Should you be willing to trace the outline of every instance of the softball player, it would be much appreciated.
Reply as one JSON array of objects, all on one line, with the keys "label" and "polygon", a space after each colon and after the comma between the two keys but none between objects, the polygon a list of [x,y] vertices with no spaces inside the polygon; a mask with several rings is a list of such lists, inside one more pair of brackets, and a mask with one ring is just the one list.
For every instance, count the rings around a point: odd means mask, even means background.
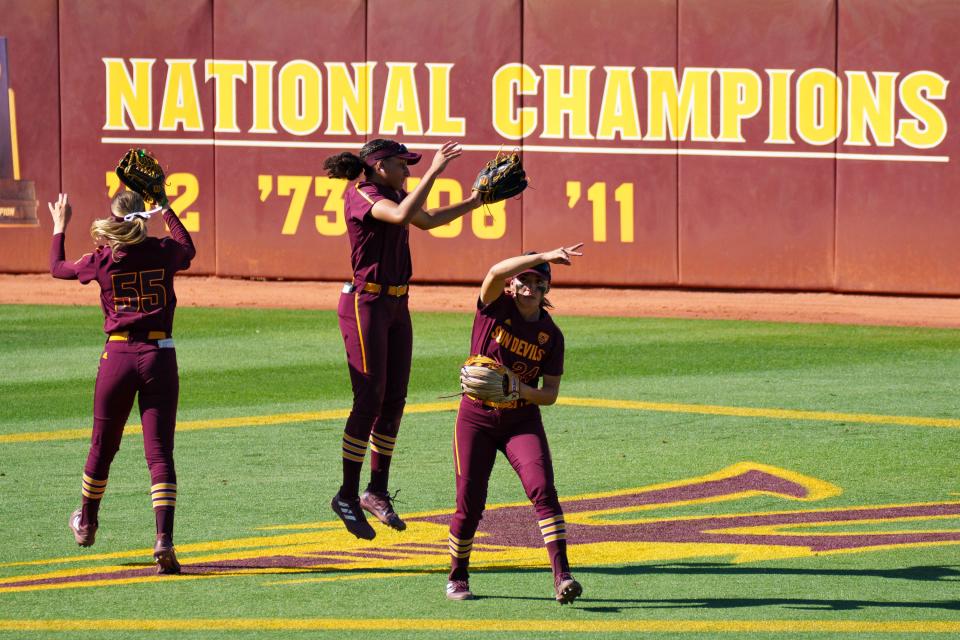
[{"label": "softball player", "polygon": [[504,260],[491,267],[482,283],[471,338],[471,354],[488,356],[514,372],[520,379],[520,399],[506,403],[485,402],[468,395],[462,396],[456,422],[453,446],[456,482],[456,512],[451,521],[449,536],[451,565],[446,591],[449,600],[473,599],[469,586],[468,566],[476,531],[484,510],[488,484],[497,452],[502,451],[519,476],[527,496],[533,504],[553,572],[555,598],[561,604],[572,603],[582,592],[582,587],[571,575],[567,557],[564,519],[554,484],[553,467],[539,406],[552,404],[557,400],[564,359],[564,337],[546,309],[550,306],[545,296],[550,287],[551,277],[550,263],[569,265],[573,256],[580,256],[583,243],[543,253],[532,253]]},{"label": "softball player", "polygon": [[191,238],[174,212],[163,202],[163,216],[172,237],[159,239],[147,236],[147,222],[152,212],[146,212],[142,196],[131,191],[120,191],[111,202],[112,217],[94,221],[90,232],[96,242],[105,244],[74,262],[64,261],[64,237],[71,216],[66,194],[60,194],[56,203],[48,203],[55,226],[50,257],[50,271],[55,278],[77,280],[84,284],[96,280],[101,290],[100,300],[105,319],[106,344],[100,357],[94,395],[94,420],[91,444],[82,477],[81,506],[70,517],[69,526],[78,545],[86,547],[94,544],[100,505],[107,486],[110,465],[120,445],[124,427],[137,395],[141,419],[145,454],[151,478],[151,496],[157,535],[153,553],[159,574],[180,573],[173,543],[173,533],[177,486],[173,457],[175,424],[179,390],[177,362],[171,334],[176,303],[173,285],[174,273],[187,269],[196,253]]},{"label": "softball player", "polygon": [[[323,166],[329,177],[358,181],[346,191],[345,206],[354,280],[344,286],[338,305],[339,324],[345,343],[354,399],[342,439],[343,482],[330,505],[349,531],[359,538],[372,539],[377,535],[366,519],[363,509],[396,531],[407,527],[394,510],[388,490],[389,469],[407,393],[412,354],[412,329],[408,307],[408,285],[412,272],[409,244],[409,225],[426,230],[449,223],[482,204],[476,191],[465,201],[428,211],[422,208],[437,177],[462,151],[459,145],[449,141],[440,148],[419,184],[410,194],[403,189],[411,165],[417,164],[422,157],[394,140],[374,139],[364,145],[357,156],[347,152],[327,157]],[[359,496],[360,475],[368,444],[371,451],[371,476],[365,492]]]}]

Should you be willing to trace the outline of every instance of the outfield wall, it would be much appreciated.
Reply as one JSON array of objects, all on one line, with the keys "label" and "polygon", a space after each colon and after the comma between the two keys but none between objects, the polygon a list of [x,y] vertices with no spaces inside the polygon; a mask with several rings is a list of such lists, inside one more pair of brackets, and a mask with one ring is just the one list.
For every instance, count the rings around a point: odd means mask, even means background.
[{"label": "outfield wall", "polygon": [[427,156],[446,138],[461,141],[467,152],[442,175],[431,195],[431,207],[468,195],[475,171],[499,148],[522,148],[533,186],[521,198],[475,212],[444,228],[411,234],[417,281],[476,282],[490,262],[525,250],[584,240],[588,257],[561,276],[569,284],[820,290],[960,295],[960,148],[954,80],[960,78],[960,2],[935,0],[491,0],[482,4],[421,0],[255,1],[177,0],[174,4],[123,6],[102,0],[0,0],[0,88],[9,87],[0,121],[0,272],[44,272],[51,225],[45,204],[63,189],[75,205],[67,254],[79,255],[92,245],[85,231],[119,185],[110,171],[127,147],[146,146],[169,167],[171,200],[198,243],[194,273],[271,278],[342,279],[350,276],[342,204],[343,182],[326,179],[320,167],[324,157],[376,137],[396,137]]}]

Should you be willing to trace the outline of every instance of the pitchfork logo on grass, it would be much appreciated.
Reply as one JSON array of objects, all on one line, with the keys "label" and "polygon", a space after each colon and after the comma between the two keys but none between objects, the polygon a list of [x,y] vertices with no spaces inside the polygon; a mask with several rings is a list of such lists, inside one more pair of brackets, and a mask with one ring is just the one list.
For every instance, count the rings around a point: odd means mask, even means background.
[{"label": "pitchfork logo on grass", "polygon": [[[704,476],[645,487],[570,497],[563,500],[572,562],[575,566],[622,565],[724,556],[736,563],[843,553],[857,553],[898,548],[960,543],[960,530],[933,526],[937,521],[960,518],[960,502],[956,501],[702,515],[656,516],[656,510],[747,500],[761,495],[790,501],[813,502],[839,496],[841,489],[825,481],[764,464],[742,462]],[[414,514],[407,518],[408,529],[402,533],[380,528],[375,542],[358,541],[337,521],[268,527],[253,537],[178,545],[184,574],[163,580],[212,579],[255,574],[264,576],[264,587],[345,580],[400,577],[448,570],[447,529],[450,511]],[[0,593],[129,584],[157,580],[152,564],[145,563],[149,548],[122,552],[76,556],[4,565],[0,568],[46,567],[37,573],[0,578]],[[546,562],[541,536],[528,503],[490,506],[475,541],[472,565],[481,570],[485,567],[544,567]],[[912,530],[903,523],[925,523],[924,530]]]}]

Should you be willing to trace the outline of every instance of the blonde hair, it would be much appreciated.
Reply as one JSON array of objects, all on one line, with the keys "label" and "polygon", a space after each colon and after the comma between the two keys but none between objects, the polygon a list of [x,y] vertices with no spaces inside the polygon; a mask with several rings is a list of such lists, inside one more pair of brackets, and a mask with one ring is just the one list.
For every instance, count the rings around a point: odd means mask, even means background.
[{"label": "blonde hair", "polygon": [[147,221],[142,218],[136,218],[128,222],[121,218],[130,213],[141,212],[145,210],[144,201],[140,195],[131,191],[120,191],[111,202],[111,211],[114,217],[96,220],[91,224],[90,233],[94,241],[98,243],[104,242],[110,246],[115,261],[126,247],[140,243],[147,238]]}]

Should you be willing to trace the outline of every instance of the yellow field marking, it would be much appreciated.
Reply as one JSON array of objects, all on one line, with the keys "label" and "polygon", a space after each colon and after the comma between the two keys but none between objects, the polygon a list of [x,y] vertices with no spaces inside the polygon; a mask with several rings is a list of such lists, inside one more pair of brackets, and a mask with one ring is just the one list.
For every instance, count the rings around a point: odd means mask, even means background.
[{"label": "yellow field marking", "polygon": [[263,582],[263,586],[278,586],[297,585],[307,583],[313,583],[372,579],[416,576],[420,576],[430,573],[448,573],[447,567],[440,569],[412,572],[380,572],[374,571],[361,574],[352,574],[337,576],[320,577],[310,578],[301,578],[279,581]]},{"label": "yellow field marking", "polygon": [[[349,415],[350,409],[336,409],[314,412],[303,412],[189,421],[178,421],[176,428],[178,432],[200,430],[261,426],[331,420],[345,420]],[[0,443],[31,442],[58,440],[85,439],[90,437],[90,429],[67,429],[63,430],[6,434],[0,435]],[[424,413],[455,410],[458,405],[454,402],[439,402],[435,403],[424,403],[406,406],[405,413]],[[124,435],[141,434],[141,424],[132,424],[125,428]]]},{"label": "yellow field marking", "polygon": [[960,428],[960,419],[952,418],[938,418],[860,413],[849,413],[726,406],[651,402],[639,401],[560,397],[556,404],[572,406],[621,409],[675,413],[684,413],[708,415],[720,415],[740,417],[759,417],[776,419],[839,422],[850,422],[868,424],[881,424],[954,428]]},{"label": "yellow field marking", "polygon": [[[557,405],[566,406],[705,415],[719,415],[737,417],[756,417],[783,420],[797,420],[949,428],[960,428],[960,419],[874,414],[795,410],[768,408],[670,403],[590,398],[566,398],[557,399]],[[262,426],[332,420],[345,420],[349,415],[349,409],[336,409],[312,412],[285,413],[217,419],[186,421],[177,422],[177,431],[183,431]],[[90,438],[90,429],[66,429],[49,431],[0,434],[0,443],[33,442]],[[406,405],[405,414],[456,411],[459,403],[448,401]],[[142,433],[140,425],[129,425],[124,432],[129,435]]]},{"label": "yellow field marking", "polygon": [[919,620],[907,621],[799,620],[611,620],[571,621],[552,619],[407,619],[315,618],[197,618],[193,619],[94,619],[86,620],[68,619],[34,620],[0,619],[0,631],[161,631],[165,632],[218,630],[223,631],[380,631],[387,629],[410,631],[528,632],[621,633],[762,633],[816,632],[830,633],[960,633],[960,622]]}]

